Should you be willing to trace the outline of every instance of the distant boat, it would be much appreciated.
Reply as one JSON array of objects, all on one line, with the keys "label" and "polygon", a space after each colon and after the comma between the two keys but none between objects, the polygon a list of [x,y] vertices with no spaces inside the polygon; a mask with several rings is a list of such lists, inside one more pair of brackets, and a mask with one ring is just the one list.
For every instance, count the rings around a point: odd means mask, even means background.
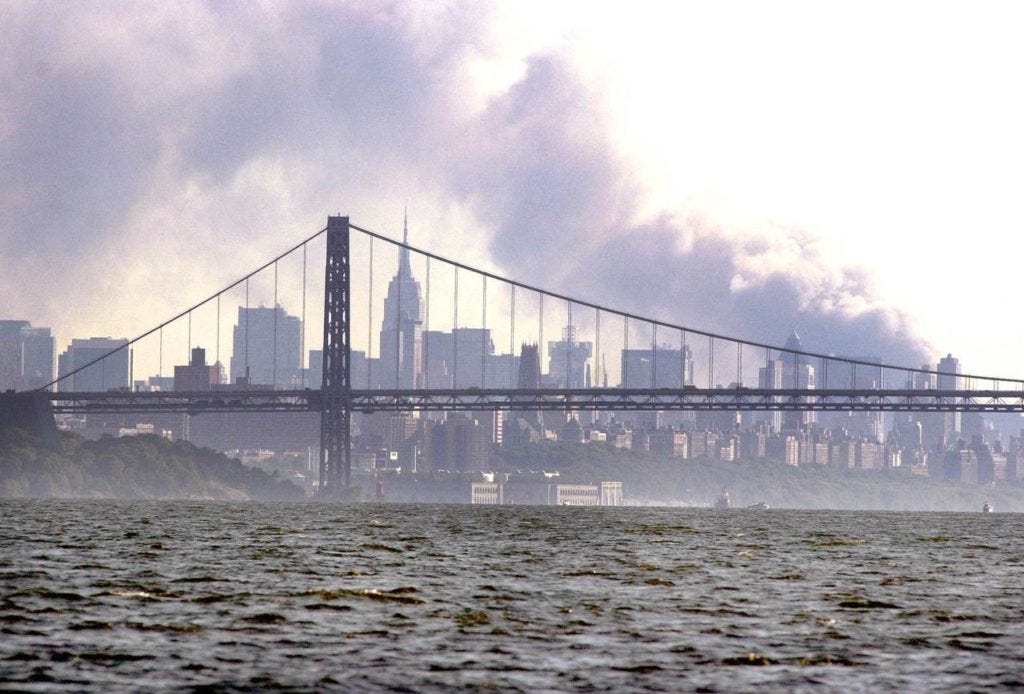
[{"label": "distant boat", "polygon": [[982,508],[982,512],[987,513],[992,513],[994,510],[993,506],[988,502],[986,501],[983,506]]},{"label": "distant boat", "polygon": [[720,495],[717,499],[714,505],[715,509],[729,509],[731,506],[731,502],[727,491],[723,490]]},{"label": "distant boat", "polygon": [[769,510],[770,507],[767,501],[761,500],[754,504],[750,505],[745,508],[755,510]]}]

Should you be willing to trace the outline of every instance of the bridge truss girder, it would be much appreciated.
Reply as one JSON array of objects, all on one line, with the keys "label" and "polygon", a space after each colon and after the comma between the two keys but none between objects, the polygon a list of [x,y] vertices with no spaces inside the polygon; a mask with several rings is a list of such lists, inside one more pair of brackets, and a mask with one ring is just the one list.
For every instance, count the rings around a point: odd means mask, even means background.
[{"label": "bridge truss girder", "polygon": [[[545,389],[541,390],[471,389],[394,390],[349,390],[345,401],[349,412],[390,411],[557,410],[577,409],[582,410],[802,411],[1001,412],[1024,412],[1024,391],[854,390],[668,389]],[[119,412],[200,414],[204,412],[330,412],[332,405],[320,390],[244,391],[60,393],[47,394],[55,414],[115,413]]]}]

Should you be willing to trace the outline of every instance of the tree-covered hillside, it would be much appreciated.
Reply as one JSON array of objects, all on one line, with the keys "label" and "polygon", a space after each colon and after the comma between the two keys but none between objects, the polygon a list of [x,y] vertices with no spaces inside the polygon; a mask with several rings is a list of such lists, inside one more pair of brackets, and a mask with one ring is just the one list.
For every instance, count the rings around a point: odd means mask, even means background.
[{"label": "tree-covered hillside", "polygon": [[234,499],[289,500],[302,499],[304,494],[297,486],[209,449],[201,449],[182,441],[174,442],[152,435],[116,438],[105,437],[94,442],[69,433],[61,433],[62,450],[49,450],[21,430],[0,431],[0,497],[58,498],[193,499]]}]

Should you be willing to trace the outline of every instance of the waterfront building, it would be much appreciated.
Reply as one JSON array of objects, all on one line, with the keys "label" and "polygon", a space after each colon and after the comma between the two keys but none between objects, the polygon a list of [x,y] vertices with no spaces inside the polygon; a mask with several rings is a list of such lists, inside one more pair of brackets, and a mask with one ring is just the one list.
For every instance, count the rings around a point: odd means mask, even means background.
[{"label": "waterfront building", "polygon": [[471,482],[470,504],[496,505],[502,505],[504,502],[504,485],[497,482]]}]

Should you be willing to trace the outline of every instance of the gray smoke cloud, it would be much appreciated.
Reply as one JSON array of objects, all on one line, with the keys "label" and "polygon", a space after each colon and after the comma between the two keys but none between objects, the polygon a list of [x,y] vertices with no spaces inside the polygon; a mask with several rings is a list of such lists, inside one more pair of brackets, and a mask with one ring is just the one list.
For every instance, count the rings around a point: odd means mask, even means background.
[{"label": "gray smoke cloud", "polygon": [[[464,234],[438,229],[417,242],[452,253],[484,233],[492,261],[512,276],[636,312],[755,339],[779,342],[795,327],[808,349],[885,356],[891,362],[918,365],[929,351],[906,316],[875,297],[866,273],[831,264],[809,234],[781,228],[724,229],[696,210],[643,217],[644,179],[613,145],[600,89],[583,79],[571,56],[554,51],[527,57],[522,76],[477,107],[468,81],[469,65],[497,54],[493,7],[475,2],[428,9],[414,3],[382,3],[264,5],[217,3],[168,8],[158,12],[118,5],[7,5],[0,13],[0,160],[0,213],[4,312],[61,327],[77,336],[102,331],[94,325],[119,318],[141,328],[184,304],[152,289],[158,276],[196,297],[281,247],[280,238],[253,229],[315,229],[342,204],[355,220],[380,228],[411,195],[443,218],[475,222]],[[125,295],[136,297],[136,310],[114,310]],[[58,281],[39,288],[38,279],[56,270]]]}]

